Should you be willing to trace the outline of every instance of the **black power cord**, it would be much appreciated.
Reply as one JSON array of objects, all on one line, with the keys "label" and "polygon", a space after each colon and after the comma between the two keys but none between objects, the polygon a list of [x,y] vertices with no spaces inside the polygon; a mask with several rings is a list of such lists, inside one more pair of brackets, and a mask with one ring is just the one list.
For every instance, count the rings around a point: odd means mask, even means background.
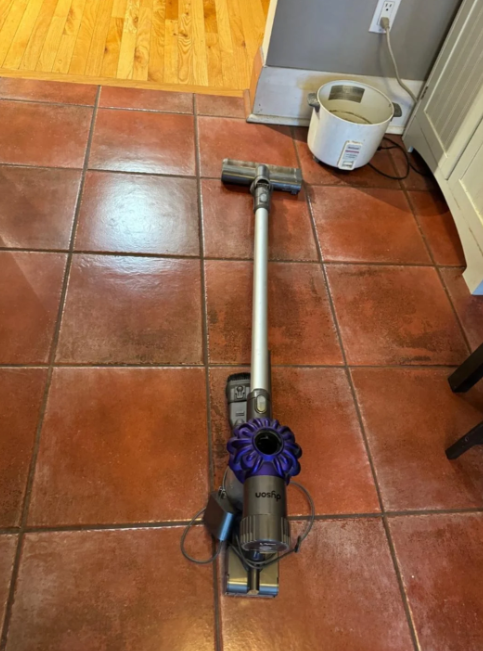
[{"label": "black power cord", "polygon": [[222,543],[219,543],[217,549],[213,555],[209,558],[205,560],[196,559],[187,553],[185,549],[185,544],[186,538],[188,534],[198,517],[200,517],[204,512],[206,507],[204,507],[196,513],[188,524],[185,528],[182,535],[180,543],[180,548],[183,555],[187,560],[193,563],[200,565],[204,565],[209,564],[214,562],[221,552],[222,548]]},{"label": "black power cord", "polygon": [[[296,545],[280,555],[273,555],[273,558],[262,561],[255,561],[247,558],[241,546],[238,535],[234,535],[234,541],[228,544],[241,561],[245,570],[254,569],[260,570],[280,560],[293,553],[298,553],[303,542],[309,534],[313,526],[315,519],[315,507],[313,499],[308,490],[298,482],[293,481],[288,485],[293,485],[303,492],[310,507],[310,514],[308,524],[303,533],[297,537]],[[212,564],[220,554],[223,548],[223,543],[219,543],[215,552],[210,558],[200,560],[193,557],[186,552],[185,547],[185,541],[191,529],[194,525],[196,521],[204,512],[206,507],[202,507],[192,518],[185,528],[181,537],[180,544],[181,552],[186,559],[191,562],[200,565]],[[222,488],[224,491],[224,480],[223,478]]]},{"label": "black power cord", "polygon": [[384,136],[383,141],[387,141],[392,144],[388,146],[379,145],[378,151],[387,150],[398,148],[403,152],[406,163],[406,171],[403,176],[396,176],[388,174],[377,168],[376,166],[369,162],[368,165],[378,173],[387,178],[394,180],[405,180],[409,175],[411,169],[418,174],[424,177],[429,177],[432,175],[421,171],[411,162],[411,161],[408,153],[404,147],[387,136]]}]

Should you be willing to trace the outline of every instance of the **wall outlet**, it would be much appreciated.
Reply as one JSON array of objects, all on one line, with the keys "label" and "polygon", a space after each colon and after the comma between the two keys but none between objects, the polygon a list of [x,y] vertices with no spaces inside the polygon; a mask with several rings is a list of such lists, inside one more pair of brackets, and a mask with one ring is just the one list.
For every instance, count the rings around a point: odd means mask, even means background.
[{"label": "wall outlet", "polygon": [[392,28],[401,0],[379,0],[376,7],[369,30],[371,33],[384,33],[384,29],[380,25],[381,18],[386,17],[390,19],[390,29]]}]

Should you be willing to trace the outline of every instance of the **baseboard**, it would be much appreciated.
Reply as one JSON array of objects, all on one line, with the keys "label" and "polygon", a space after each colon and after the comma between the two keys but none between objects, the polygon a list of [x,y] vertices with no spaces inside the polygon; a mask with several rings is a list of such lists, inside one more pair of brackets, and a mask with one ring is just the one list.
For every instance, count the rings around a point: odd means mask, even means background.
[{"label": "baseboard", "polygon": [[[401,117],[393,119],[387,133],[402,134],[413,107],[413,101],[399,85],[395,78],[378,77],[325,72],[268,66],[264,65],[263,54],[260,49],[255,61],[250,89],[249,110],[246,117],[249,122],[295,126],[308,126],[312,110],[307,103],[307,95],[311,92],[316,92],[322,84],[335,80],[356,80],[370,85],[385,93],[393,102],[397,102],[403,111]],[[404,80],[411,90],[418,96],[425,81]]]}]

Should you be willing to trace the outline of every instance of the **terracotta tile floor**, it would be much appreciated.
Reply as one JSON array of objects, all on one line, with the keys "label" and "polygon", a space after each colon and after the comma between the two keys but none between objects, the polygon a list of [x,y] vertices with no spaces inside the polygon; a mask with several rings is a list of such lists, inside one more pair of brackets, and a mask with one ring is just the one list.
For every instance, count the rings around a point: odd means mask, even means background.
[{"label": "terracotta tile floor", "polygon": [[[315,164],[305,143],[306,131],[245,124],[242,100],[10,80],[0,83],[0,493],[0,651],[159,651],[281,651],[481,651],[483,644],[483,496],[483,449],[474,448],[455,462],[448,462],[443,450],[483,418],[483,385],[464,395],[452,395],[445,378],[483,339],[483,299],[470,296],[462,277],[464,259],[451,216],[434,183],[413,173],[402,185],[366,168],[347,174]],[[178,552],[182,527],[218,483],[226,463],[225,379],[249,362],[253,221],[250,196],[239,189],[222,187],[219,178],[222,157],[261,159],[273,164],[301,165],[306,185],[299,197],[274,196],[270,248],[270,326],[275,414],[294,429],[303,448],[301,480],[313,494],[318,519],[301,552],[281,564],[281,595],[274,601],[225,598],[219,587],[222,566],[192,566]],[[296,491],[289,491],[289,510],[295,532],[305,525],[306,504]],[[398,151],[378,152],[375,163],[390,175],[403,166]],[[188,550],[201,557],[211,554],[210,540],[201,528],[194,530]]]}]

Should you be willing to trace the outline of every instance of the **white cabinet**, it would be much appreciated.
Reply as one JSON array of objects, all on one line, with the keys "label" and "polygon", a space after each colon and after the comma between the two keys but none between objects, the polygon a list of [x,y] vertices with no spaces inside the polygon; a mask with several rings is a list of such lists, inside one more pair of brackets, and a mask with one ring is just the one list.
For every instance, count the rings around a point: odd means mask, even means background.
[{"label": "white cabinet", "polygon": [[465,0],[462,5],[433,69],[403,137],[405,144],[417,150],[423,157],[433,172],[446,198],[454,218],[462,243],[468,267],[463,275],[472,293],[483,294],[483,0]]}]

